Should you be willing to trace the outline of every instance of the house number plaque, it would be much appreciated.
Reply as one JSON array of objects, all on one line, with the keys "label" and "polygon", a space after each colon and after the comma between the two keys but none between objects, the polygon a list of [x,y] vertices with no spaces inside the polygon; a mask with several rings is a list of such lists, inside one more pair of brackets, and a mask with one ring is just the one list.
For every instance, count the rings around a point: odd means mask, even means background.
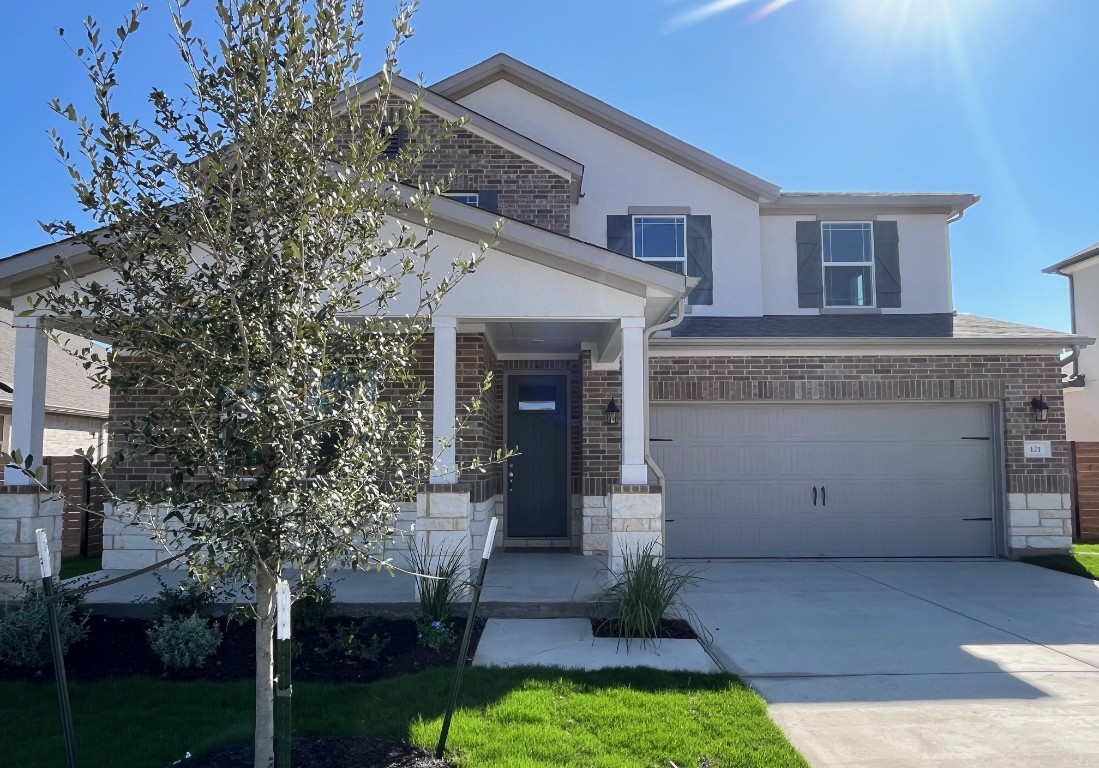
[{"label": "house number plaque", "polygon": [[1024,454],[1027,459],[1037,459],[1052,458],[1051,441],[1024,441]]}]

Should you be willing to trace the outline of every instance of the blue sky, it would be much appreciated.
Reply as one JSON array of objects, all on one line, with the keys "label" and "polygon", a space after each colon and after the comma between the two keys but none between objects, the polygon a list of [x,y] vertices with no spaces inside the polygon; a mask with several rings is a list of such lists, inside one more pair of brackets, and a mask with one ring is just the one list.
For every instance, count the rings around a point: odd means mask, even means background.
[{"label": "blue sky", "polygon": [[[955,303],[958,310],[1053,328],[1068,327],[1067,280],[1041,274],[1041,268],[1099,240],[1099,86],[1099,48],[1093,42],[1099,23],[1099,2],[1088,0],[637,0],[522,2],[513,0],[425,0],[416,22],[418,32],[401,57],[406,76],[422,73],[430,84],[501,50],[778,185],[787,191],[930,191],[979,193],[983,200],[952,227]],[[9,33],[0,60],[8,74],[6,119],[0,122],[6,181],[2,189],[6,256],[47,241],[36,220],[78,215],[65,171],[54,158],[46,130],[61,124],[46,106],[51,97],[86,105],[89,86],[79,65],[56,33],[60,26],[76,41],[84,15],[91,13],[113,29],[132,4],[115,0],[84,0],[80,3],[4,3],[0,23]],[[164,2],[147,0],[151,8],[129,52],[122,80],[123,104],[141,113],[147,91],[154,85],[179,93],[185,77],[172,48]],[[368,71],[377,68],[390,4],[371,2],[373,28],[363,49]],[[208,0],[193,0],[196,28],[213,33]]]}]

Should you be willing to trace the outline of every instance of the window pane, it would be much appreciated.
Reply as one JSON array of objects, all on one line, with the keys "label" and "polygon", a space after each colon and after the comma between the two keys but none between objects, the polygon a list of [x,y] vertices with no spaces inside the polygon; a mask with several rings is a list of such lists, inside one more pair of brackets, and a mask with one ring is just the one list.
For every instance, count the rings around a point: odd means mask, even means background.
[{"label": "window pane", "polygon": [[825,266],[825,294],[827,306],[854,307],[873,305],[872,267]]},{"label": "window pane", "polygon": [[634,218],[634,255],[638,258],[685,258],[685,217],[679,216],[647,217],[639,216]]},{"label": "window pane", "polygon": [[521,411],[551,411],[555,410],[556,405],[555,401],[550,400],[548,401],[520,401],[517,408]]},{"label": "window pane", "polygon": [[453,193],[445,193],[445,196],[455,200],[469,205],[476,206],[479,204],[479,197],[477,192],[455,192]]},{"label": "window pane", "polygon": [[864,223],[852,224],[840,223],[823,224],[823,257],[825,262],[872,262],[871,229],[870,224]]}]

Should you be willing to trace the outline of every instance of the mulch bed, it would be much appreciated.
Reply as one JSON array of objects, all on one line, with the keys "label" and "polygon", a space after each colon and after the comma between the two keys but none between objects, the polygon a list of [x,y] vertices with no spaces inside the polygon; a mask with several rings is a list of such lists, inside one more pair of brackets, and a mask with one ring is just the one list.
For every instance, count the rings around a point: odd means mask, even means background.
[{"label": "mulch bed", "polygon": [[[149,647],[145,633],[150,623],[142,619],[108,617],[92,615],[88,622],[88,635],[83,641],[70,647],[66,656],[66,669],[69,680],[88,681],[135,676],[181,681],[191,680],[224,681],[253,680],[255,675],[254,623],[219,619],[225,635],[216,654],[199,670],[166,670],[160,660]],[[373,618],[363,619],[331,618],[324,625],[330,635],[335,635],[340,625],[353,627],[357,638],[371,638],[374,634],[383,640],[384,646],[376,662],[350,658],[339,652],[322,652],[318,649],[326,643],[321,632],[302,632],[295,636],[301,650],[291,663],[295,682],[341,683],[363,683],[410,674],[437,667],[455,667],[465,620],[453,619],[454,640],[438,654],[418,643],[416,625],[412,620]],[[41,680],[52,684],[54,678],[51,665],[36,670],[0,666],[0,680]],[[479,619],[475,625],[468,656],[472,658],[485,623]]]},{"label": "mulch bed", "polygon": [[[666,618],[661,620],[659,634],[659,639],[685,639],[694,640],[699,638],[688,622],[680,619],[670,619]],[[594,636],[600,638],[619,638],[618,619],[607,620],[594,618],[591,620]]]},{"label": "mulch bed", "polygon": [[[418,746],[370,737],[348,737],[344,738],[294,738],[292,745],[292,762],[296,765],[321,768],[452,768],[452,764],[435,758],[429,753]],[[253,747],[249,744],[222,748],[174,764],[182,768],[251,768],[253,764]]]}]

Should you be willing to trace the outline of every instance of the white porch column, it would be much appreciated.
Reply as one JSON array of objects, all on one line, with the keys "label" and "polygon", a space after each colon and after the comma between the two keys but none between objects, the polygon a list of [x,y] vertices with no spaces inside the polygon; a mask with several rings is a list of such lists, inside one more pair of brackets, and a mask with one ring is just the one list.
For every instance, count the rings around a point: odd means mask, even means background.
[{"label": "white porch column", "polygon": [[[431,476],[431,482],[441,484],[455,484],[458,478],[455,465],[455,450],[454,446],[456,413],[456,329],[457,321],[455,317],[445,317],[435,316],[432,321],[434,334],[433,403],[433,441],[432,450],[437,456],[438,462]],[[440,440],[445,440],[449,443],[443,451],[439,452]]]},{"label": "white porch column", "polygon": [[[34,467],[41,466],[45,423],[45,396],[48,341],[42,329],[40,319],[36,317],[17,317],[13,318],[15,343],[12,422],[10,449],[21,451],[24,457],[34,455]],[[18,470],[6,467],[4,471],[4,484],[9,485],[29,485],[33,481]]]},{"label": "white porch column", "polygon": [[639,317],[630,317],[621,319],[622,341],[622,363],[621,367],[622,389],[621,424],[622,456],[621,481],[622,485],[643,485],[648,483],[648,470],[645,462],[644,397],[645,379],[643,345],[645,320]]}]

